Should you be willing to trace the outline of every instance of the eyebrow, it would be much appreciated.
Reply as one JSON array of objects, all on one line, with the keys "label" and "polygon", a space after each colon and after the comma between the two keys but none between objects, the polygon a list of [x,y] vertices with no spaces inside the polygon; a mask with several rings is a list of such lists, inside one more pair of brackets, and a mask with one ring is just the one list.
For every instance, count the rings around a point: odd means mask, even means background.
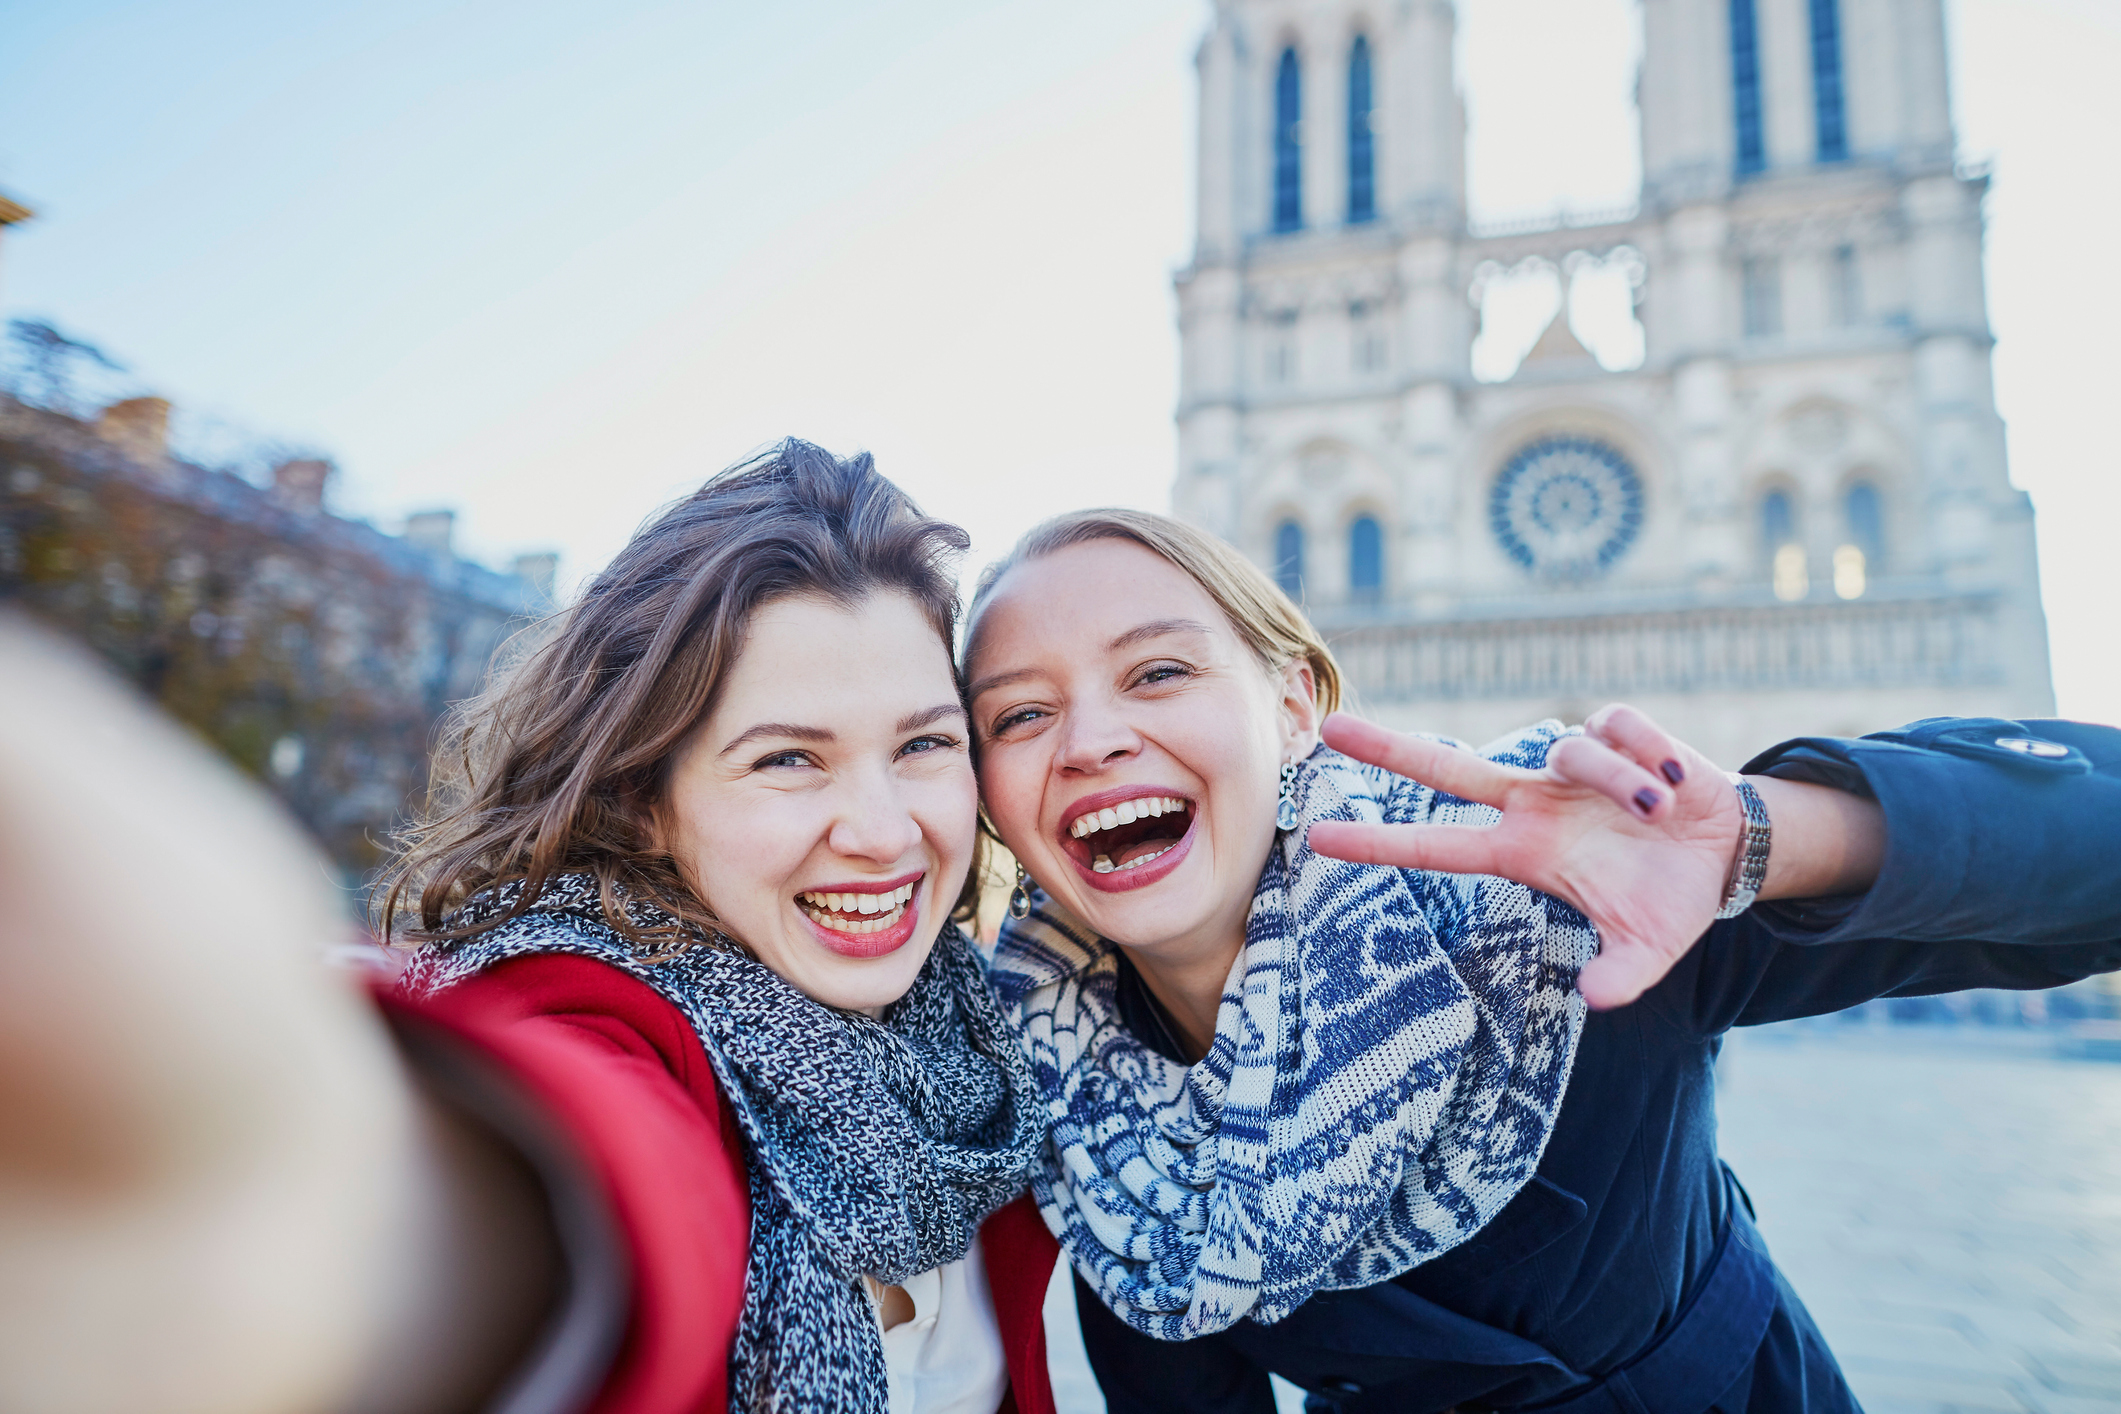
[{"label": "eyebrow", "polygon": [[[825,728],[792,723],[768,722],[753,725],[726,744],[718,754],[724,756],[748,743],[763,739],[791,739],[815,743],[830,743],[838,739],[835,733]],[[899,720],[894,727],[894,734],[901,735],[912,732],[946,718],[964,716],[964,709],[959,703],[949,702],[911,713]]]},{"label": "eyebrow", "polygon": [[1211,630],[1207,625],[1193,620],[1178,618],[1151,621],[1125,631],[1110,641],[1108,650],[1117,650],[1135,646],[1152,639],[1176,633],[1210,634]]},{"label": "eyebrow", "polygon": [[[1147,622],[1125,631],[1108,642],[1107,651],[1120,651],[1160,637],[1178,633],[1210,634],[1212,630],[1202,622],[1180,618],[1166,618]],[[1034,669],[1020,669],[988,676],[973,683],[967,693],[968,699],[975,700],[987,691],[1036,675]]]}]

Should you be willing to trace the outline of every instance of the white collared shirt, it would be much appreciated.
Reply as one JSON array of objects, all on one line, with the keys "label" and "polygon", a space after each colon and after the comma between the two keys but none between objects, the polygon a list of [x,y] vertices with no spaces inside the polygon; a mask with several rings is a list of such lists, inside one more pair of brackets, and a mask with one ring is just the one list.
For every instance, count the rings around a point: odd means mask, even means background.
[{"label": "white collared shirt", "polygon": [[975,1239],[963,1259],[911,1277],[902,1284],[914,1307],[913,1318],[882,1333],[890,1414],[996,1414],[1008,1385],[1008,1371],[980,1243]]}]

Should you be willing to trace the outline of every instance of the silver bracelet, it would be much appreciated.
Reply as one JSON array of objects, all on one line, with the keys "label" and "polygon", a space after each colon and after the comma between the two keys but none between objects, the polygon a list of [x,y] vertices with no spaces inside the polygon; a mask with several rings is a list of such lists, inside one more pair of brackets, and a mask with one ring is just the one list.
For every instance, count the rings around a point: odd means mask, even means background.
[{"label": "silver bracelet", "polygon": [[1714,917],[1720,919],[1735,917],[1753,904],[1765,879],[1771,844],[1771,823],[1764,801],[1754,786],[1736,773],[1728,773],[1736,789],[1745,819],[1745,828],[1726,888],[1722,904]]}]

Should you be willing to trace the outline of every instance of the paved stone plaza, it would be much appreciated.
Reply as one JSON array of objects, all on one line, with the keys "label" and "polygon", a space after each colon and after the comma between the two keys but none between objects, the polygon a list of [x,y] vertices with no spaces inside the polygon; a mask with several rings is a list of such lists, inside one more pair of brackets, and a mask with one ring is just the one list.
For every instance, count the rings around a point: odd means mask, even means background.
[{"label": "paved stone plaza", "polygon": [[1719,1093],[1723,1152],[1751,1191],[1773,1253],[1824,1329],[1870,1414],[1991,1410],[2070,1414],[2121,1410],[2121,1064],[2058,1059],[2046,1034],[1980,1028],[1852,1027],[1831,1021],[1736,1034],[1728,1050]]},{"label": "paved stone plaza", "polygon": [[[1773,1252],[1834,1345],[1869,1414],[1938,1414],[1948,1411],[2072,1414],[2121,1410],[2121,1063],[2059,1059],[2045,1033],[1981,1028],[1854,1026],[1830,1020],[1737,1033],[1727,1048],[1719,1096],[1724,1153],[1751,1191]],[[1048,1306],[1062,1414],[1091,1414],[1103,1408],[1073,1335],[1072,1311],[1058,1298]]]}]

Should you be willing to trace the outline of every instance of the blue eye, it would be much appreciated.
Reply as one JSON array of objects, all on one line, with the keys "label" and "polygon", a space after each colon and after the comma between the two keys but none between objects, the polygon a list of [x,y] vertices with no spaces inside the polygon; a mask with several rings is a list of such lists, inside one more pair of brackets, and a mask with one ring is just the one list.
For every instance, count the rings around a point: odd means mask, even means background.
[{"label": "blue eye", "polygon": [[913,739],[901,747],[898,754],[902,757],[913,754],[923,754],[939,750],[950,750],[961,744],[953,737],[941,734],[932,734]]},{"label": "blue eye", "polygon": [[811,763],[810,758],[803,752],[792,750],[770,753],[755,762],[753,769],[770,769],[807,766]]},{"label": "blue eye", "polygon": [[1006,714],[995,721],[989,730],[989,736],[998,737],[1018,725],[1028,722],[1045,715],[1042,709],[1032,708],[1025,708]]},{"label": "blue eye", "polygon": [[1191,675],[1191,670],[1181,665],[1167,663],[1155,665],[1143,671],[1136,680],[1137,686],[1151,686]]}]

